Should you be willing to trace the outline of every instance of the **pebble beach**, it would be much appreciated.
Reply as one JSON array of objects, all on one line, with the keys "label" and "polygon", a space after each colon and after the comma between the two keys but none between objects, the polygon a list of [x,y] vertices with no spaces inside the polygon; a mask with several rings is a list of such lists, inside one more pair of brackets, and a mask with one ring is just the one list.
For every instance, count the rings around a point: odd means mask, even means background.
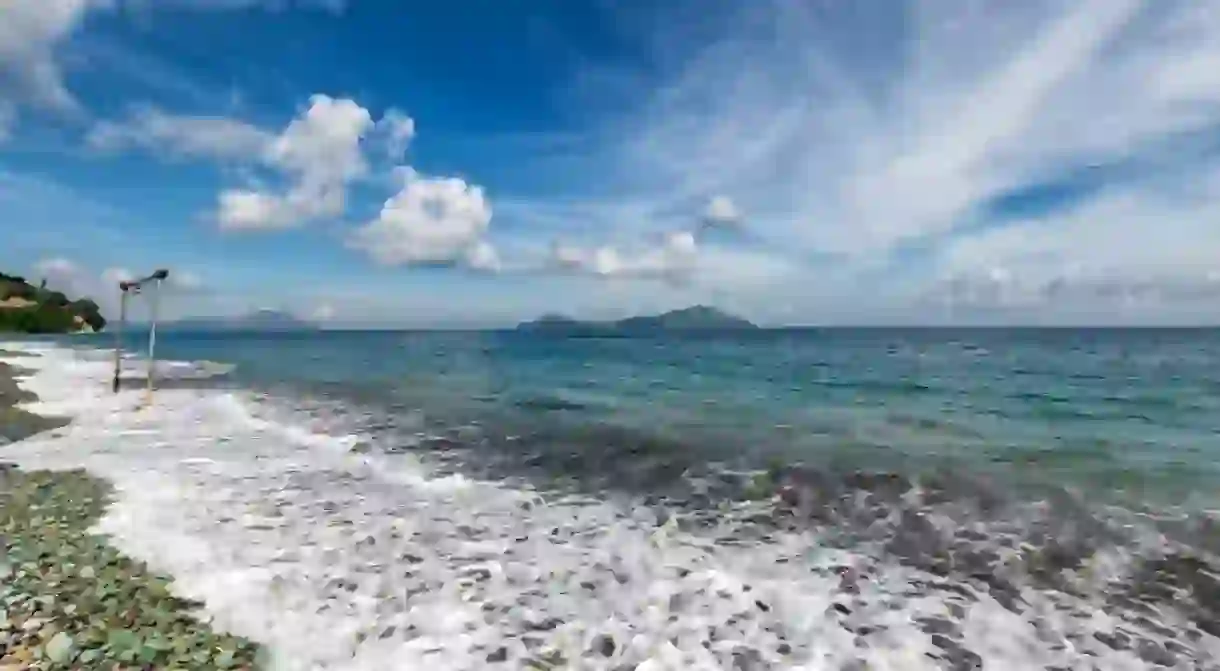
[{"label": "pebble beach", "polygon": [[[24,471],[3,459],[6,445],[66,427],[69,420],[27,412],[20,405],[37,401],[37,396],[20,388],[20,380],[32,371],[0,360],[0,538],[5,550],[0,560],[0,671],[42,671],[78,669],[117,670],[124,669],[254,669],[259,647],[244,639],[213,632],[201,619],[200,604],[173,595],[169,578],[149,570],[146,565],[119,552],[93,529],[113,496],[109,483],[80,469]],[[20,362],[30,357],[0,350],[0,359]]]}]

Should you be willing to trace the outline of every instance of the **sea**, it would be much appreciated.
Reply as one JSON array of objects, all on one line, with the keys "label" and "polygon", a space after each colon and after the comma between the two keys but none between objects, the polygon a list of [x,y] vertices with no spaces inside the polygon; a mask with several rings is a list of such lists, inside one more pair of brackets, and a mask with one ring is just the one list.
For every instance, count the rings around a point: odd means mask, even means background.
[{"label": "sea", "polygon": [[213,625],[265,643],[275,669],[594,669],[619,670],[1220,669],[1220,329],[805,329],[600,338],[513,332],[399,332],[161,333],[157,338],[156,392],[147,395],[142,340],[123,341],[120,392],[111,392],[114,342],[104,335],[0,342],[0,349],[38,355],[10,361],[32,371],[22,384],[41,397],[30,409],[74,418],[65,429],[0,447],[0,458],[31,468],[86,468],[116,483],[116,501],[98,527],[123,550],[174,576],[176,591],[204,602]]}]

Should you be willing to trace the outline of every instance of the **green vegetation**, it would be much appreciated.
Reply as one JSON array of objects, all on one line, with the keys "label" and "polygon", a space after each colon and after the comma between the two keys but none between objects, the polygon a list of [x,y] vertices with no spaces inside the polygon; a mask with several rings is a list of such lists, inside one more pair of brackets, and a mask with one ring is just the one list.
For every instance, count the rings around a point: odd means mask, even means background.
[{"label": "green vegetation", "polygon": [[73,332],[83,330],[102,331],[107,323],[95,301],[86,298],[70,300],[64,293],[46,288],[45,280],[38,286],[31,285],[22,277],[0,273],[0,332],[15,332],[40,334]]}]

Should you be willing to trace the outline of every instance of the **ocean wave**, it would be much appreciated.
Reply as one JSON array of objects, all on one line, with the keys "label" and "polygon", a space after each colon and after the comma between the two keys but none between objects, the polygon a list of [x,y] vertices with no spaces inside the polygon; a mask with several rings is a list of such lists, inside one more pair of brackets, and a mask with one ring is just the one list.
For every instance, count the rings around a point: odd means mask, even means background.
[{"label": "ocean wave", "polygon": [[[948,471],[933,477],[779,465],[768,473],[713,472],[692,478],[708,498],[682,506],[624,490],[622,496],[546,487],[535,481],[466,476],[438,458],[445,453],[487,454],[494,432],[476,426],[441,437],[421,417],[407,421],[393,435],[416,435],[416,450],[366,448],[377,432],[358,431],[348,408],[319,399],[303,404],[238,390],[171,389],[159,391],[150,407],[139,409],[139,391],[108,394],[108,363],[53,346],[2,345],[42,355],[20,363],[36,372],[22,383],[41,397],[29,409],[75,418],[58,436],[43,435],[5,447],[4,456],[24,467],[87,468],[114,481],[119,497],[99,526],[124,550],[175,576],[175,590],[203,601],[215,624],[269,645],[277,669],[504,668],[646,669],[873,669],[1220,668],[1220,640],[1212,627],[1220,598],[1213,547],[1199,540],[1216,532],[1197,512],[1159,520],[1137,511],[1108,511],[1061,492],[1042,498],[1011,498],[999,484]],[[615,461],[681,455],[681,443],[645,443],[613,430],[597,439],[623,446]],[[709,490],[720,486],[758,496],[719,496]],[[535,436],[518,436],[513,441],[530,453]]]}]

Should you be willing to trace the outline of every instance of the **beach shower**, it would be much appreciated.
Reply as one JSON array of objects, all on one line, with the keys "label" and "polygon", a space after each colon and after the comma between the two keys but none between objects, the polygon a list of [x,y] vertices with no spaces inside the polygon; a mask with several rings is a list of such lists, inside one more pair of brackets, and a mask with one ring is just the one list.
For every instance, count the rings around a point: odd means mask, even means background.
[{"label": "beach shower", "polygon": [[146,288],[151,289],[148,293],[150,318],[148,348],[147,393],[147,400],[151,401],[154,382],[156,331],[158,318],[159,299],[162,282],[168,277],[169,271],[165,269],[158,269],[148,276],[134,280],[124,280],[119,282],[120,298],[120,316],[117,328],[115,329],[114,364],[112,391],[116,394],[120,388],[122,335],[126,325],[128,297],[135,294],[144,294]]}]

